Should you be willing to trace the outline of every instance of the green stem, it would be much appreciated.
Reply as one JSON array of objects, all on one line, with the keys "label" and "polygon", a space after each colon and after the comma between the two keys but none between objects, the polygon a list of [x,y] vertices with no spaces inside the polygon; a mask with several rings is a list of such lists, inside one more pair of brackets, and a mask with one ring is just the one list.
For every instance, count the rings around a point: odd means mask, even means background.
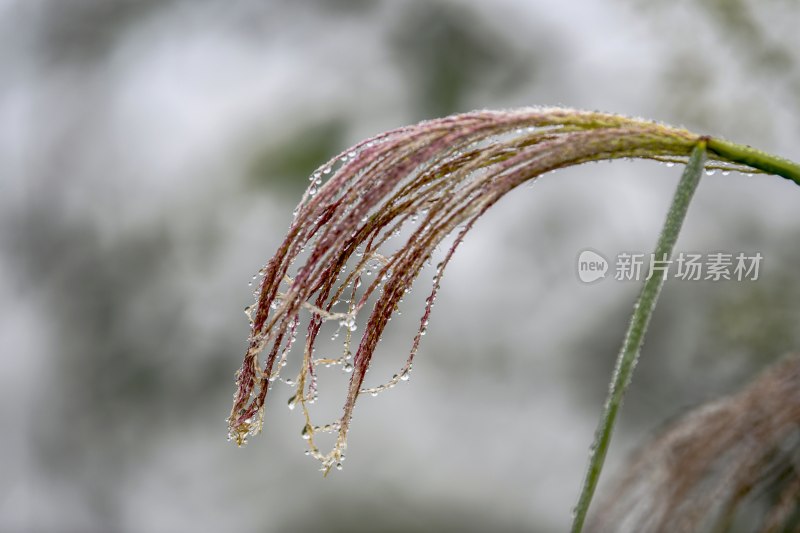
[{"label": "green stem", "polygon": [[750,147],[715,138],[707,138],[707,147],[709,152],[716,154],[729,161],[746,165],[765,172],[779,175],[800,185],[800,165],[791,161],[784,159]]},{"label": "green stem", "polygon": [[[573,533],[581,532],[607,453],[616,419],[626,390],[629,384],[652,313],[665,278],[667,268],[652,268],[652,274],[645,282],[632,316],[616,365],[604,411],[596,435],[588,468],[578,503],[576,507],[572,528]],[[652,260],[666,267],[670,259],[690,202],[701,176],[706,157],[707,138],[702,138],[693,150],[682,176],[668,213],[663,229],[658,240]]]}]

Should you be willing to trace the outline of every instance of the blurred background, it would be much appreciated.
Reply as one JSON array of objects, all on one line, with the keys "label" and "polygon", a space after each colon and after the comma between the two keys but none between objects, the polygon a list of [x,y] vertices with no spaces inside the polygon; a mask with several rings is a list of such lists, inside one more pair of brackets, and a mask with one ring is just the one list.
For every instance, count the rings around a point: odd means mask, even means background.
[{"label": "blurred background", "polygon": [[[681,170],[643,161],[596,164],[552,174],[509,195],[474,228],[449,268],[409,383],[358,403],[344,469],[322,480],[317,463],[303,455],[302,417],[284,406],[290,389],[272,394],[263,434],[239,450],[226,441],[226,419],[249,328],[242,309],[253,301],[248,281],[274,252],[312,169],[361,138],[425,118],[474,109],[557,104],[654,118],[800,160],[800,6],[788,0],[621,0],[560,2],[555,0],[302,0],[2,0],[0,9],[0,530],[11,532],[303,532],[566,531],[616,354],[639,284],[609,280],[586,286],[576,278],[576,256],[589,246],[611,257],[623,251],[650,252]],[[612,479],[633,449],[673,416],[736,388],[799,342],[800,189],[779,178],[717,174],[703,179],[677,248],[682,252],[760,252],[764,258],[757,282],[667,282],[612,447],[604,483]],[[387,339],[374,373],[390,376],[406,357],[415,329]]]}]

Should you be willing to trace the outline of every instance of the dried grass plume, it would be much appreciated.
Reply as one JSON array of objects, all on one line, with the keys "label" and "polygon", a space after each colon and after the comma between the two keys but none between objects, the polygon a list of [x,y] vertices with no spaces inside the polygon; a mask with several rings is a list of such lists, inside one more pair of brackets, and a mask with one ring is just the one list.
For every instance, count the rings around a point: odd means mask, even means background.
[{"label": "dried grass plume", "polygon": [[615,489],[608,492],[588,530],[597,533],[715,532],[734,531],[769,533],[800,531],[800,353],[776,363],[740,392],[723,399],[704,405],[682,417],[641,448]]}]

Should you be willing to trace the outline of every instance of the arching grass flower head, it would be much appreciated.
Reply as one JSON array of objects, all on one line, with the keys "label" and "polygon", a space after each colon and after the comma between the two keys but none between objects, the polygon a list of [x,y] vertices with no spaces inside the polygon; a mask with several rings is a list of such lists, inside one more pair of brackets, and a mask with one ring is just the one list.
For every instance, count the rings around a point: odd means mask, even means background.
[{"label": "arching grass flower head", "polygon": [[[309,454],[320,460],[326,472],[341,462],[354,408],[362,392],[376,393],[407,378],[429,319],[443,273],[456,248],[479,217],[509,191],[550,171],[587,162],[623,158],[640,158],[684,162],[700,137],[687,131],[652,122],[613,115],[558,108],[527,108],[508,111],[479,111],[428,121],[390,131],[359,143],[314,171],[285,238],[263,270],[255,304],[247,310],[251,320],[251,333],[241,369],[237,372],[237,388],[229,421],[229,438],[240,445],[262,429],[263,409],[272,383],[281,379],[296,388],[288,404],[300,406],[306,419],[302,432]],[[421,314],[405,365],[383,386],[364,388],[364,379],[387,323],[435,250],[449,235],[448,248],[436,266],[432,287]],[[339,420],[319,427],[312,423],[308,405],[317,399],[317,368],[336,364],[349,374],[349,385]],[[315,357],[315,350],[323,323],[337,325],[342,349],[336,357]],[[335,438],[331,451],[321,452],[314,437],[321,432],[331,432]],[[292,358],[302,358],[297,375],[288,378],[280,374]],[[300,329],[304,329],[302,349],[293,348]],[[726,160],[709,150],[711,164]]]}]

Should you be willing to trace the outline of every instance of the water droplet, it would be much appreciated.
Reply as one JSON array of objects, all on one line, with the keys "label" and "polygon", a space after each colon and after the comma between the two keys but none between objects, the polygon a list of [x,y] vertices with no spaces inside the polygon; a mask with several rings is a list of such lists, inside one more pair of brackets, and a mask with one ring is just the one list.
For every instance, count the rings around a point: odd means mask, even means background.
[{"label": "water droplet", "polygon": [[291,397],[288,400],[287,404],[289,409],[292,410],[294,409],[296,404],[298,400],[298,394],[296,394]]},{"label": "water droplet", "polygon": [[352,372],[354,368],[352,364],[348,362],[349,363],[345,363],[342,368],[343,368],[344,372],[349,373],[351,373]]},{"label": "water droplet", "polygon": [[342,327],[346,328],[350,331],[354,331],[358,328],[353,317],[348,317],[344,319],[343,319],[339,322],[339,326]]},{"label": "water droplet", "polygon": [[400,379],[403,381],[408,381],[410,377],[410,374],[407,370],[400,375]]},{"label": "water droplet", "polygon": [[669,162],[666,162],[666,166],[672,168],[670,167],[674,167],[675,163],[671,161],[667,161]]},{"label": "water droplet", "polygon": [[286,385],[292,386],[294,385],[294,381],[291,379],[286,379],[285,381]]},{"label": "water droplet", "polygon": [[340,471],[343,469],[343,466],[341,462],[340,462],[336,464],[335,468]]},{"label": "water droplet", "polygon": [[301,433],[301,435],[304,440],[308,440],[310,439],[313,432],[313,428],[310,424],[306,424],[303,429]]},{"label": "water droplet", "polygon": [[711,176],[715,174],[716,172],[716,170],[714,169],[707,169],[706,168],[705,173],[707,176]]}]

